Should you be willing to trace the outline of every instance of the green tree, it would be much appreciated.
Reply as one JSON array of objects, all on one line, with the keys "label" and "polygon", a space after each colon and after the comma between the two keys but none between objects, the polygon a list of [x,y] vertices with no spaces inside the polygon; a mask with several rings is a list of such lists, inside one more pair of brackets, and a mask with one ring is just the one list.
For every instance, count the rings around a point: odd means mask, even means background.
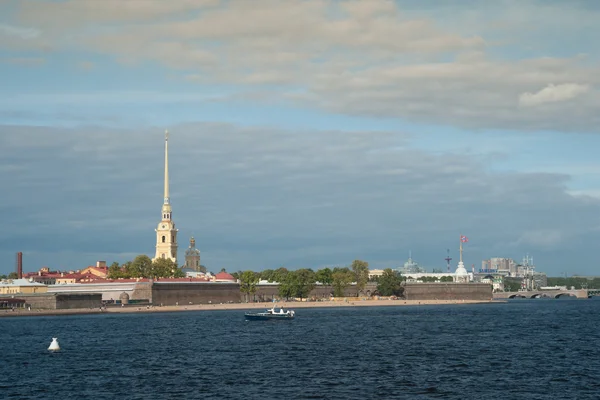
[{"label": "green tree", "polygon": [[343,297],[345,289],[351,284],[354,278],[354,274],[346,268],[335,268],[332,273],[332,285],[334,289],[334,296],[339,297]]},{"label": "green tree", "polygon": [[289,272],[286,268],[282,267],[281,267],[274,271],[272,278],[274,283],[275,282],[281,282],[285,280],[286,276]]},{"label": "green tree", "polygon": [[354,275],[353,279],[356,283],[358,291],[362,291],[365,287],[369,278],[369,263],[361,260],[354,260],[351,265],[351,269]]},{"label": "green tree", "polygon": [[307,298],[312,290],[314,289],[316,280],[316,276],[315,272],[311,269],[301,269],[294,272],[295,277],[296,275],[295,284],[295,296],[302,299]]},{"label": "green tree", "polygon": [[132,262],[130,261],[128,261],[124,263],[121,268],[121,277],[127,279],[132,277],[132,272],[131,268]]},{"label": "green tree", "polygon": [[310,269],[300,269],[295,271],[290,271],[286,273],[284,279],[280,282],[279,289],[279,294],[281,297],[290,298],[290,297],[303,299],[308,297],[309,294],[314,288],[316,280],[316,274]]},{"label": "green tree", "polygon": [[246,295],[246,301],[249,302],[249,296],[254,294],[256,291],[256,286],[259,281],[259,275],[253,271],[247,270],[248,271],[241,272],[239,277],[240,283],[240,291]]},{"label": "green tree", "polygon": [[402,279],[401,275],[397,272],[387,267],[384,271],[378,282],[377,289],[379,293],[383,296],[390,296],[394,295],[397,296],[402,297],[404,292],[404,288],[402,284]]},{"label": "green tree", "polygon": [[146,255],[138,255],[131,263],[129,266],[129,271],[131,278],[143,278],[148,277],[152,275],[152,260]]},{"label": "green tree", "polygon": [[295,284],[295,274],[288,272],[282,277],[284,278],[275,282],[279,282],[278,290],[279,296],[287,299],[294,296],[296,282]]},{"label": "green tree", "polygon": [[[177,267],[176,263],[169,259],[158,258],[152,262],[151,271],[150,275],[143,276],[149,278],[151,277],[156,278],[179,277],[186,276],[181,269]],[[181,270],[181,275],[176,272]]]},{"label": "green tree", "polygon": [[322,284],[328,286],[332,284],[333,282],[333,273],[331,269],[329,268],[322,268],[324,269],[319,269],[316,273],[316,280]]},{"label": "green tree", "polygon": [[239,272],[234,272],[230,274],[236,279],[240,279],[240,277],[242,273],[242,271],[237,271]]},{"label": "green tree", "polygon": [[273,282],[274,271],[271,269],[266,269],[261,272],[260,273],[260,278],[269,282]]},{"label": "green tree", "polygon": [[18,279],[18,274],[15,272],[11,272],[9,273],[7,278],[10,279]]},{"label": "green tree", "polygon": [[107,277],[110,279],[118,279],[124,276],[123,275],[123,274],[120,266],[118,262],[113,262],[108,269]]},{"label": "green tree", "polygon": [[522,279],[518,278],[505,277],[503,280],[504,288],[505,291],[511,292],[515,292],[520,290],[522,282]]}]

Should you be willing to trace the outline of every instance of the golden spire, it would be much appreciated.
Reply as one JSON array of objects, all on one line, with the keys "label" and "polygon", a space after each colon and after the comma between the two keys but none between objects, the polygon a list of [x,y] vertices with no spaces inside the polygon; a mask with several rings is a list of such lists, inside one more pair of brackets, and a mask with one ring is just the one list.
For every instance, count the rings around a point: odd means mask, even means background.
[{"label": "golden spire", "polygon": [[169,185],[168,164],[168,130],[165,130],[165,157],[164,178],[164,203],[165,205],[170,204],[169,193]]}]

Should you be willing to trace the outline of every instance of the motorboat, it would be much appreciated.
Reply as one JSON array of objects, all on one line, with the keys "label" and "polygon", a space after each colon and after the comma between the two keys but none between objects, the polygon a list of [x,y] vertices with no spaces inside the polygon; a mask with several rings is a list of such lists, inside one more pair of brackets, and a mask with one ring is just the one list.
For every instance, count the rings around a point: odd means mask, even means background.
[{"label": "motorboat", "polygon": [[263,312],[246,312],[245,315],[246,320],[267,320],[294,319],[296,313],[292,310],[285,310],[281,307],[279,310],[275,310],[275,306],[271,307],[273,308],[267,310]]}]

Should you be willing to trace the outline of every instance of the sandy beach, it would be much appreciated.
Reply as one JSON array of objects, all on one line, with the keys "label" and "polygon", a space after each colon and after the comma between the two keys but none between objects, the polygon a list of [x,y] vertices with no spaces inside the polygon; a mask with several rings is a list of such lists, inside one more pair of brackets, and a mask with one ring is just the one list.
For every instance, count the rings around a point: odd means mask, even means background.
[{"label": "sandy beach", "polygon": [[[266,309],[272,307],[273,303],[246,303],[182,305],[174,306],[145,306],[131,305],[124,307],[108,307],[102,310],[98,308],[94,309],[37,310],[6,310],[0,311],[0,317],[35,316],[68,315],[95,314],[118,313],[149,313],[172,312],[199,311],[236,310]],[[311,302],[281,302],[275,303],[277,308],[281,307],[289,309],[336,307],[361,307],[384,306],[407,306],[440,305],[479,304],[498,302],[498,301],[452,300],[339,300],[335,301]]]}]

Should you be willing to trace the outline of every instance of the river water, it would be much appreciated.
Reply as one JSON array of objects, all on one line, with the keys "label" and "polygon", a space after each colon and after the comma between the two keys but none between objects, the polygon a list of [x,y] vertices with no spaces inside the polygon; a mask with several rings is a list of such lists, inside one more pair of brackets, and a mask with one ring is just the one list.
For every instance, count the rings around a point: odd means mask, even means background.
[{"label": "river water", "polygon": [[[294,321],[244,321],[243,311],[208,311],[169,313],[7,318],[0,319],[0,399],[464,399],[600,399],[600,300],[554,300],[536,299],[494,304],[464,305],[298,309]],[[55,353],[46,351],[52,337],[58,338],[62,350]]]}]

